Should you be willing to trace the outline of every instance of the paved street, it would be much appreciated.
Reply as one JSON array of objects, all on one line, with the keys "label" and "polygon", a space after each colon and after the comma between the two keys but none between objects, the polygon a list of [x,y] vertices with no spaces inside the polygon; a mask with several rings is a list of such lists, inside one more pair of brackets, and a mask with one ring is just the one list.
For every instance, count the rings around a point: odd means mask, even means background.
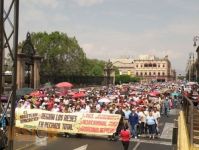
[{"label": "paved street", "polygon": [[[72,137],[68,138],[60,137],[48,138],[47,142],[47,146],[40,146],[36,143],[36,139],[34,136],[30,136],[18,135],[17,139],[15,143],[15,149],[20,150],[26,149],[39,150],[54,150],[58,148],[60,149],[58,150],[73,150],[82,146],[87,146],[87,150],[122,150],[122,145],[120,141],[108,141],[106,137],[101,137],[83,136],[80,138]],[[172,110],[171,109],[169,118],[162,116],[160,124],[160,131],[161,133],[160,138],[154,140],[150,140],[147,138],[131,139],[131,143],[129,147],[129,150],[148,150],[152,149],[153,150],[157,149],[166,150],[171,150],[172,148],[171,142],[172,136],[172,131],[174,124],[174,120],[177,119],[178,111],[179,110]]]}]

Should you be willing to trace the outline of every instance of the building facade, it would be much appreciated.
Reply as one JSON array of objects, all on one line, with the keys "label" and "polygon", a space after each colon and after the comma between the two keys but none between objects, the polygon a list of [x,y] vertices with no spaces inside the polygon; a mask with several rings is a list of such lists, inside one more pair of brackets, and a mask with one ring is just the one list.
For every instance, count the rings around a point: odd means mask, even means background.
[{"label": "building facade", "polygon": [[174,69],[172,69],[171,64],[168,58],[168,56],[166,56],[163,58],[159,58],[154,56],[146,55],[140,55],[138,58],[134,59],[117,59],[117,61],[112,61],[115,67],[116,66],[118,68],[121,73],[119,74],[127,74],[133,76],[140,77],[143,82],[148,82],[155,81],[160,82],[171,81],[175,80],[176,76],[176,73]]},{"label": "building facade", "polygon": [[122,75],[128,75],[135,76],[134,60],[135,59],[129,58],[122,58],[120,59],[112,59],[110,60],[113,64],[115,66],[119,69],[119,74]]}]

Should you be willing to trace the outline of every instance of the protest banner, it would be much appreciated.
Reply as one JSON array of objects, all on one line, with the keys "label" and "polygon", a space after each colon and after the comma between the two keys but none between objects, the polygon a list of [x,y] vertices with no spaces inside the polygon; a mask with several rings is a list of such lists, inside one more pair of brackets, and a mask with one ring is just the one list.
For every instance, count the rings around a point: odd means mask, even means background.
[{"label": "protest banner", "polygon": [[80,123],[79,132],[80,133],[89,134],[106,135],[113,135],[111,134],[115,133],[117,127],[121,116],[120,115],[110,114],[91,113],[86,113],[84,114],[83,115]]},{"label": "protest banner", "polygon": [[41,130],[49,132],[60,132],[84,134],[103,135],[111,135],[115,132],[119,122],[121,115],[111,114],[89,113],[64,113],[52,112],[43,110],[35,109],[21,109],[17,108],[16,111],[16,127],[28,129],[39,130]]},{"label": "protest banner", "polygon": [[80,115],[68,113],[60,113],[47,111],[43,110],[35,109],[17,109],[16,112],[16,127],[28,129],[43,130],[51,132],[63,132],[74,133],[78,132],[78,119],[82,118],[81,117]]}]

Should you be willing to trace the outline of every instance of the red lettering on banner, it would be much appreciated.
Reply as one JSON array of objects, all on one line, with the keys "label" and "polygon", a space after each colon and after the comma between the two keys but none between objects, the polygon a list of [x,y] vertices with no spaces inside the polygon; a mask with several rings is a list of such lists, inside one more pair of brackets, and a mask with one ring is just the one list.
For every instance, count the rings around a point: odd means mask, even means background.
[{"label": "red lettering on banner", "polygon": [[95,127],[88,127],[82,126],[84,127],[80,127],[79,130],[81,132],[87,132],[98,133],[99,132],[99,128]]},{"label": "red lettering on banner", "polygon": [[106,126],[106,121],[92,120],[83,120],[82,119],[81,124],[90,125],[102,126]]},{"label": "red lettering on banner", "polygon": [[116,131],[112,128],[100,128],[100,132],[103,133],[114,133]]},{"label": "red lettering on banner", "polygon": [[109,120],[118,120],[119,119],[118,116],[109,115],[100,114],[94,118],[96,119]]},{"label": "red lettering on banner", "polygon": [[84,114],[83,117],[88,118],[93,118],[94,114]]},{"label": "red lettering on banner", "polygon": [[115,122],[111,121],[108,123],[108,126],[112,126],[117,127],[118,123],[119,122]]},{"label": "red lettering on banner", "polygon": [[94,133],[114,133],[115,132],[114,128],[102,128],[92,127],[88,127],[82,126],[84,127],[80,127],[79,130],[80,134],[81,132]]}]

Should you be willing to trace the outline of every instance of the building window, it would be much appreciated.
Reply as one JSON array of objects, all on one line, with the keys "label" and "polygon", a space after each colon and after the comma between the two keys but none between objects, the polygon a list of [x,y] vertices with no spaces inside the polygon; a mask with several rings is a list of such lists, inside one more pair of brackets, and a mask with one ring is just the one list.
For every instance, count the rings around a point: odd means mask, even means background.
[{"label": "building window", "polygon": [[156,75],[156,72],[153,72],[153,75]]},{"label": "building window", "polygon": [[157,67],[157,66],[154,62],[153,67]]},{"label": "building window", "polygon": [[138,65],[135,66],[138,68]]},{"label": "building window", "polygon": [[160,76],[160,72],[158,72],[158,76]]},{"label": "building window", "polygon": [[151,72],[149,72],[149,76],[151,76]]},{"label": "building window", "polygon": [[158,67],[160,67],[160,64],[158,64]]},{"label": "building window", "polygon": [[154,66],[150,63],[150,64],[147,65],[150,67]]},{"label": "building window", "polygon": [[140,76],[143,76],[143,73],[141,71]]},{"label": "building window", "polygon": [[147,72],[145,72],[145,76],[147,76]]},{"label": "building window", "polygon": [[148,67],[148,64],[144,64],[144,67]]},{"label": "building window", "polygon": [[143,67],[141,64],[141,69]]},{"label": "building window", "polygon": [[165,74],[166,73],[162,72],[162,75],[165,76]]},{"label": "building window", "polygon": [[138,72],[136,72],[136,76],[138,76]]},{"label": "building window", "polygon": [[165,67],[165,64],[163,64],[163,67]]}]

